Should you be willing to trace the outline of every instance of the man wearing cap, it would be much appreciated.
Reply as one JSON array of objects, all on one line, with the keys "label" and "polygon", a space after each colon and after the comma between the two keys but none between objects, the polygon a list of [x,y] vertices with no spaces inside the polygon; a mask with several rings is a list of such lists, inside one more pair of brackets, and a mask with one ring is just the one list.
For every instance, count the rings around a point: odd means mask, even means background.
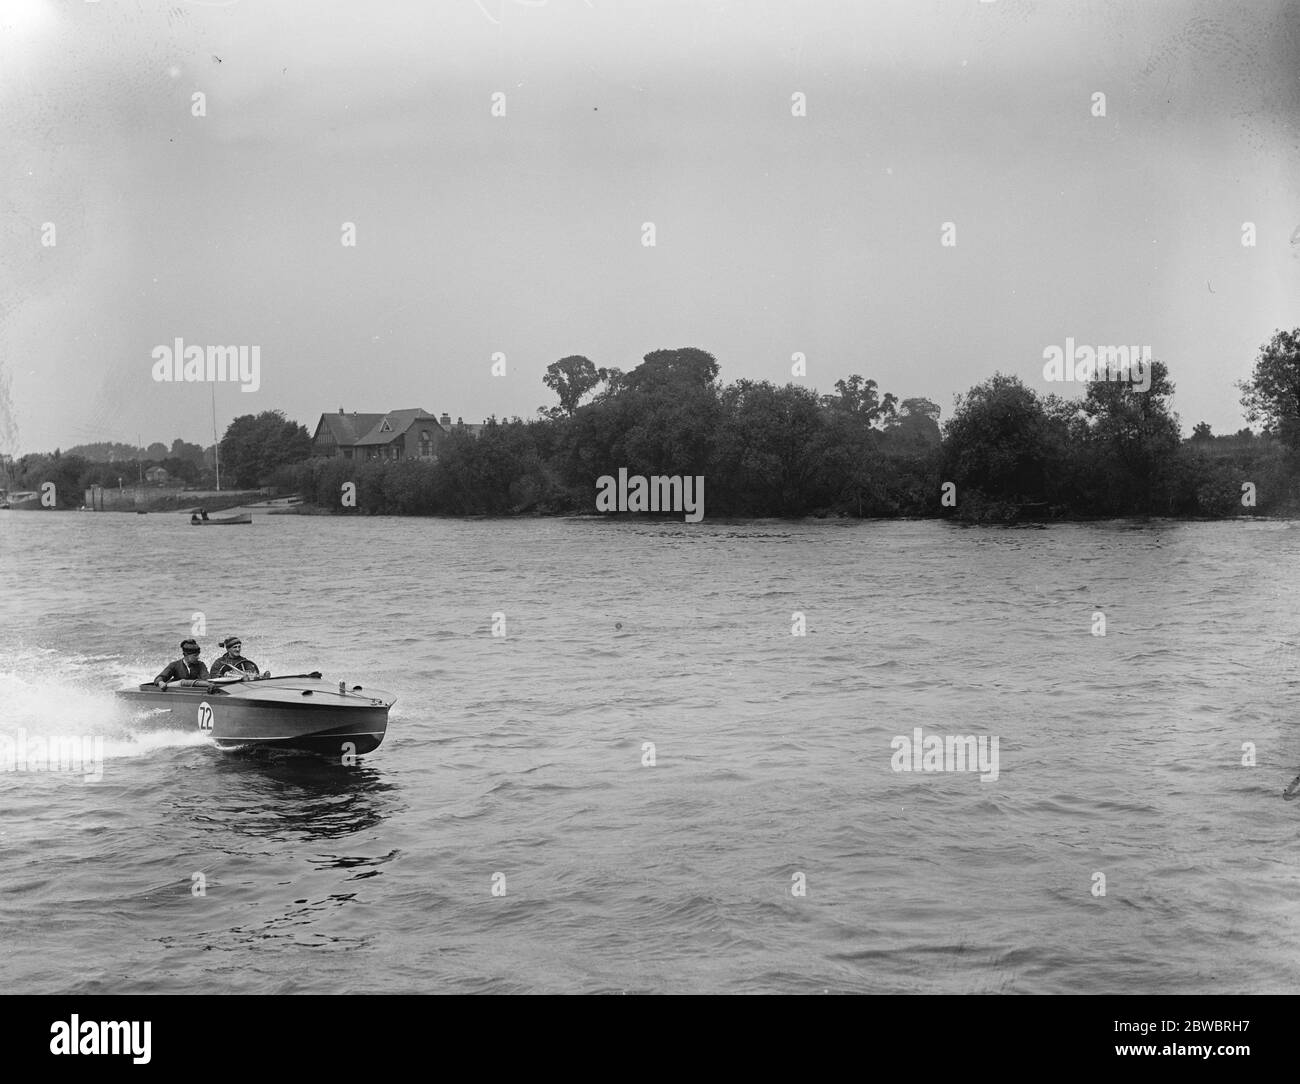
[{"label": "man wearing cap", "polygon": [[268,676],[260,674],[258,666],[250,659],[242,657],[241,638],[234,636],[220,642],[219,646],[225,648],[226,652],[212,664],[211,677],[216,678],[242,672],[252,678]]},{"label": "man wearing cap", "polygon": [[179,681],[187,684],[196,681],[206,680],[209,676],[208,667],[199,659],[200,647],[194,639],[186,639],[181,643],[182,659],[172,662],[154,679],[154,683],[162,689],[168,682]]}]

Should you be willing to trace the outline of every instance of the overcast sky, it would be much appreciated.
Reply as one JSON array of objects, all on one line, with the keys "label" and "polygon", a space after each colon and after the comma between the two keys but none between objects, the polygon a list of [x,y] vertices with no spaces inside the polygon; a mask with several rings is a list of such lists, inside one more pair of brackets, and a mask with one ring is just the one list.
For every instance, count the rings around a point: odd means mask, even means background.
[{"label": "overcast sky", "polygon": [[[547,364],[572,353],[630,370],[651,349],[697,345],[718,357],[722,377],[790,381],[793,353],[807,356],[806,383],[821,390],[857,371],[900,397],[928,396],[950,417],[954,395],[1002,370],[1043,391],[1078,392],[1042,380],[1043,349],[1054,344],[1144,344],[1169,365],[1185,434],[1202,418],[1222,433],[1244,425],[1235,387],[1274,328],[1300,326],[1300,5],[1284,3],[974,0],[616,2],[612,0],[271,0],[0,0],[0,451],[17,453],[99,440],[212,442],[211,385],[154,382],[152,350],[163,343],[260,346],[261,388],[216,387],[217,422],[276,407],[313,429],[321,411],[424,408],[477,422],[489,414],[530,416],[556,399],[540,382]],[[956,224],[956,246],[940,244],[945,221]],[[341,244],[343,223],[356,223],[356,246]],[[1257,245],[1242,246],[1244,222],[1256,224]],[[794,94],[805,95],[807,116],[791,115]],[[492,116],[493,94],[505,93],[505,116]],[[505,354],[506,376],[491,374],[495,353]],[[1105,117],[1094,116],[1093,93],[1105,93]]]}]

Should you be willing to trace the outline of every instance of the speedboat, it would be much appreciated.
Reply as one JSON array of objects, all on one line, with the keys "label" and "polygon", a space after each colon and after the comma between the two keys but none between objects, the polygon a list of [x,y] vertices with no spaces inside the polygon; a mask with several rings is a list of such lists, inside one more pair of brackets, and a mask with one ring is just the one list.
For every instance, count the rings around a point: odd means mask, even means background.
[{"label": "speedboat", "polygon": [[356,684],[326,682],[316,673],[257,679],[245,676],[219,678],[191,683],[174,682],[161,689],[151,682],[116,693],[119,698],[156,713],[154,719],[166,727],[195,728],[210,736],[220,748],[231,749],[249,746],[311,751],[332,757],[371,752],[385,737],[389,711],[396,698],[390,693]]}]

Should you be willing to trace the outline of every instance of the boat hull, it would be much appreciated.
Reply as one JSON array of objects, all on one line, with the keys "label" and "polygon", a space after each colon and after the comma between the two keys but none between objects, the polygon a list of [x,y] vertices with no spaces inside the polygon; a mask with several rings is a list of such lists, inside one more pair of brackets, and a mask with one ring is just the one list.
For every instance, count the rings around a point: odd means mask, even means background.
[{"label": "boat hull", "polygon": [[307,751],[331,757],[367,754],[381,743],[386,733],[388,714],[395,697],[380,690],[353,685],[340,694],[338,684],[311,678],[274,679],[188,687],[173,685],[162,691],[152,684],[117,692],[118,697],[151,713],[151,724],[169,729],[195,729],[208,735],[221,748],[257,747]]},{"label": "boat hull", "polygon": [[249,525],[253,522],[251,513],[246,513],[228,517],[210,518],[205,520],[191,517],[191,525],[202,526],[235,525]]}]

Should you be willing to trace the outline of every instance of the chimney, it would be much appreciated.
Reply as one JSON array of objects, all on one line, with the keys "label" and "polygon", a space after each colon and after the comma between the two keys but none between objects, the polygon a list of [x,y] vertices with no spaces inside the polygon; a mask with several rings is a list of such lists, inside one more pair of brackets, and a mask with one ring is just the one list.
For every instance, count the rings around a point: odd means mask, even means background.
[{"label": "chimney", "polygon": [[344,410],[342,406],[341,405],[338,411],[338,412],[340,416],[344,415]]},{"label": "chimney", "polygon": [[442,426],[449,426],[451,421],[449,413],[444,412],[441,416],[439,420]]}]

